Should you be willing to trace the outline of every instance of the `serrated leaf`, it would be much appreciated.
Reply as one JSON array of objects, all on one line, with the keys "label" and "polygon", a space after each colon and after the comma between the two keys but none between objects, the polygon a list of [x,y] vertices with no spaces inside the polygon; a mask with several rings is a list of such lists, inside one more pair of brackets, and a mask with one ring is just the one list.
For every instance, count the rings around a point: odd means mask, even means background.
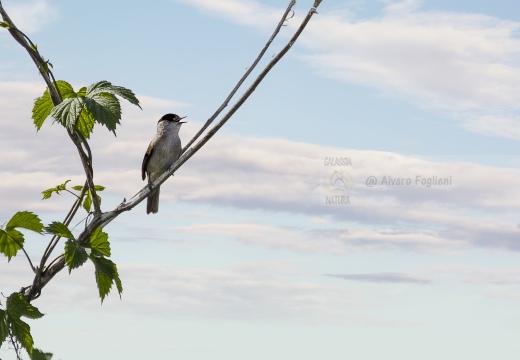
[{"label": "serrated leaf", "polygon": [[[50,115],[54,107],[54,105],[50,96],[48,88],[41,97],[36,99],[33,108],[32,113],[32,117],[37,130],[41,130],[40,129],[44,122]],[[64,81],[60,80],[56,82],[55,88],[57,88],[63,99],[77,97],[71,85]]]},{"label": "serrated leaf", "polygon": [[0,347],[8,336],[9,328],[6,317],[6,311],[0,309]]},{"label": "serrated leaf", "polygon": [[34,341],[30,333],[30,327],[28,324],[21,320],[21,316],[33,319],[41,318],[43,315],[38,309],[27,302],[24,296],[19,293],[13,293],[8,298],[6,304],[6,309],[4,315],[5,326],[9,329],[9,326],[13,335],[27,351],[31,356],[32,354]]},{"label": "serrated leaf", "polygon": [[58,80],[56,83],[57,87],[55,86],[58,90],[63,99],[71,98],[76,97],[76,94],[73,89],[72,85],[71,85],[67,82],[62,80]]},{"label": "serrated leaf", "polygon": [[16,230],[12,229],[9,232],[9,233],[1,229],[0,230],[0,252],[4,254],[8,259],[8,263],[12,259],[23,246],[24,239],[22,234]]},{"label": "serrated leaf", "polygon": [[90,134],[92,133],[95,123],[95,119],[94,118],[90,112],[86,107],[83,107],[83,109],[80,114],[79,118],[77,120],[76,124],[76,128],[88,139],[90,138]]},{"label": "serrated leaf", "polygon": [[79,245],[75,240],[69,239],[65,245],[65,260],[69,269],[69,275],[72,270],[77,268],[83,265],[88,259],[88,255],[84,247]]},{"label": "serrated leaf", "polygon": [[17,212],[9,221],[6,226],[6,231],[16,228],[24,228],[41,234],[43,229],[43,225],[39,217],[31,212],[25,211]]},{"label": "serrated leaf", "polygon": [[15,317],[19,318],[23,316],[32,319],[36,319],[40,318],[44,316],[36,307],[27,302],[27,301],[23,295],[19,293],[12,293],[8,298],[6,304],[6,310],[11,318]]},{"label": "serrated leaf", "polygon": [[22,212],[17,212],[9,221],[4,229],[0,229],[0,253],[3,253],[8,259],[9,262],[24,245],[24,235],[15,228],[23,228],[34,231],[41,234],[42,233],[43,225],[38,217],[30,212],[24,211]]},{"label": "serrated leaf", "polygon": [[50,114],[54,106],[49,93],[47,89],[41,97],[36,99],[33,107],[32,114],[33,121],[35,126],[38,131],[41,127]]},{"label": "serrated leaf", "polygon": [[95,275],[101,300],[102,303],[106,296],[109,292],[114,282],[121,298],[121,295],[123,290],[121,281],[119,277],[116,264],[110,260],[103,257],[99,257],[91,256],[90,258],[95,266]]},{"label": "serrated leaf", "polygon": [[10,325],[11,331],[14,336],[27,351],[31,356],[33,349],[34,341],[31,335],[30,330],[30,326],[19,318],[17,319],[10,319]]},{"label": "serrated leaf", "polygon": [[88,87],[86,96],[91,98],[97,95],[101,94],[106,93],[119,96],[125,99],[131,103],[135,105],[140,107],[139,102],[134,93],[129,89],[122,87],[113,85],[109,82],[104,80],[93,84]]},{"label": "serrated leaf", "polygon": [[85,97],[87,92],[87,88],[86,87],[82,87],[77,93],[77,96],[80,96]]},{"label": "serrated leaf", "polygon": [[31,357],[31,360],[51,360],[53,355],[52,353],[45,353],[42,351],[38,349],[34,348],[33,351],[33,353]]},{"label": "serrated leaf", "polygon": [[56,186],[56,187],[45,190],[42,192],[43,196],[43,200],[47,199],[51,197],[53,193],[59,194],[61,190],[62,191],[66,189],[66,184],[72,180],[68,180],[61,184]]},{"label": "serrated leaf", "polygon": [[[48,91],[45,92],[41,98],[36,99],[33,109],[33,119],[38,131],[46,119],[50,115],[63,125],[69,129],[75,128],[88,138],[96,122],[105,126],[111,131],[115,133],[116,126],[120,123],[121,115],[121,107],[117,95],[140,107],[139,102],[132,91],[123,87],[113,85],[107,81],[102,81],[92,84],[87,88],[83,87],[76,94],[71,85],[63,81],[57,81],[57,87],[63,99],[63,102],[54,107]],[[49,62],[48,66],[53,66]]]},{"label": "serrated leaf", "polygon": [[75,238],[71,232],[66,225],[60,222],[54,222],[44,229],[47,231],[47,232],[57,236],[63,237],[68,239],[75,240]]},{"label": "serrated leaf", "polygon": [[90,190],[86,192],[86,194],[85,198],[83,202],[83,208],[89,213],[91,209],[92,205],[92,200]]},{"label": "serrated leaf", "polygon": [[89,241],[90,247],[95,255],[101,255],[109,257],[111,254],[110,244],[108,241],[108,233],[103,232],[101,228],[97,228],[92,234]]},{"label": "serrated leaf", "polygon": [[121,118],[121,110],[119,101],[114,95],[108,94],[102,94],[91,97],[85,97],[85,105],[88,110],[92,115],[95,120],[102,125],[106,126],[109,130],[115,133],[116,126],[120,123],[119,121]]},{"label": "serrated leaf", "polygon": [[59,104],[53,108],[50,115],[64,126],[69,129],[74,129],[77,121],[83,108],[84,104],[84,98],[80,97],[70,98],[64,100]]}]

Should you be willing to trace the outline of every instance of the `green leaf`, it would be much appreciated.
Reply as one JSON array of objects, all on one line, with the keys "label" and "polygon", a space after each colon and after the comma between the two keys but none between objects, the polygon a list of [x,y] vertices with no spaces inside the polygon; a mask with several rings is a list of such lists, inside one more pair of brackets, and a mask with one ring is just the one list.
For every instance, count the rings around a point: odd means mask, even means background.
[{"label": "green leaf", "polygon": [[71,181],[72,180],[68,180],[62,184],[56,186],[56,187],[45,190],[42,192],[43,196],[43,200],[47,199],[51,197],[53,193],[59,194],[61,192],[59,191],[64,191],[66,188],[67,183]]},{"label": "green leaf", "polygon": [[1,229],[0,230],[0,252],[4,254],[8,259],[8,263],[12,259],[23,246],[24,239],[22,234],[16,230],[13,229],[9,231],[9,233]]},{"label": "green leaf", "polygon": [[34,231],[41,234],[43,229],[43,225],[38,217],[34,214],[30,212],[25,211],[23,212],[17,212],[9,221],[4,229],[0,229],[0,253],[2,253],[8,257],[8,261],[17,254],[18,250],[22,249],[24,242],[24,235],[14,228],[23,228]]},{"label": "green leaf", "polygon": [[59,104],[53,108],[50,115],[68,129],[72,129],[76,127],[76,123],[84,106],[84,98],[80,97],[70,98],[64,100]]},{"label": "green leaf", "polygon": [[97,257],[91,255],[90,258],[95,266],[95,275],[101,300],[102,303],[108,293],[109,293],[113,283],[115,283],[119,294],[120,298],[123,290],[122,285],[117,269],[116,264],[110,260],[103,257]]},{"label": "green leaf", "polygon": [[55,86],[58,90],[63,99],[72,98],[76,97],[77,96],[73,89],[73,87],[68,83],[67,82],[62,80],[58,80],[56,83],[57,87]]},{"label": "green leaf", "polygon": [[33,351],[33,353],[31,357],[31,360],[51,360],[53,355],[52,353],[45,353],[42,351],[38,349],[34,348]]},{"label": "green leaf", "polygon": [[34,341],[31,335],[30,330],[30,326],[19,318],[10,319],[10,325],[11,331],[14,336],[27,351],[31,356],[33,349]]},{"label": "green leaf", "polygon": [[86,193],[85,200],[84,198],[83,204],[83,208],[89,213],[91,209],[92,204],[92,200],[90,191],[89,189]]},{"label": "green leaf", "polygon": [[41,130],[40,129],[44,122],[50,114],[54,106],[49,93],[47,89],[41,97],[36,99],[33,107],[32,114],[33,121],[35,126],[37,130]]},{"label": "green leaf", "polygon": [[24,228],[41,234],[43,229],[43,225],[41,221],[38,216],[32,213],[33,212],[24,211],[22,212],[17,212],[6,225],[6,230],[8,231],[15,228]]},{"label": "green leaf", "polygon": [[97,192],[105,190],[105,187],[100,185],[94,185],[94,188]]},{"label": "green leaf", "polygon": [[92,234],[89,241],[90,247],[95,255],[101,255],[109,257],[111,254],[110,244],[108,241],[108,233],[103,232],[101,228],[97,228]]},{"label": "green leaf", "polygon": [[120,103],[116,96],[119,96],[127,100],[131,103],[140,107],[139,102],[132,91],[123,87],[115,86],[107,81],[100,81],[91,85],[86,89],[85,100],[85,106],[95,119],[95,121],[105,126],[111,131],[115,133],[116,126],[120,123],[121,115],[121,110]]},{"label": "green leaf", "polygon": [[88,109],[84,107],[76,123],[76,127],[87,139],[90,138],[90,134],[92,133],[95,123],[95,119],[94,118]]},{"label": "green leaf", "polygon": [[83,185],[76,185],[78,186],[74,186],[71,188],[77,191],[81,191],[83,189]]},{"label": "green leaf", "polygon": [[[32,118],[38,131],[51,113],[54,107],[54,105],[50,96],[48,89],[46,89],[42,97],[36,99],[33,107],[32,114]],[[60,80],[56,82],[56,87],[64,100],[65,99],[76,97],[76,95],[71,85],[64,81]]]},{"label": "green leaf", "polygon": [[6,311],[0,309],[0,347],[8,336],[9,328],[9,326],[7,322]]},{"label": "green leaf", "polygon": [[10,25],[6,22],[2,21],[1,23],[0,21],[0,27],[2,27],[8,29],[10,28]]},{"label": "green leaf", "polygon": [[27,302],[24,296],[18,293],[13,293],[7,298],[6,309],[4,315],[5,326],[10,327],[11,331],[14,336],[27,351],[32,356],[34,342],[30,332],[30,327],[28,324],[21,320],[21,316],[33,319],[41,318],[43,315],[38,309]]},{"label": "green leaf", "polygon": [[88,110],[96,121],[97,122],[107,127],[111,131],[115,133],[116,126],[120,124],[121,114],[120,102],[114,95],[108,94],[99,94],[101,95],[96,95],[91,98],[87,97],[85,99],[85,105]]},{"label": "green leaf", "polygon": [[54,222],[44,229],[49,233],[58,236],[73,240],[75,240],[75,238],[71,232],[66,225],[60,222]]},{"label": "green leaf", "polygon": [[139,102],[134,93],[129,89],[123,87],[117,86],[112,85],[109,81],[100,81],[93,84],[88,87],[87,90],[86,96],[91,98],[97,95],[101,94],[106,93],[119,96],[130,102],[132,104],[140,107]]},{"label": "green leaf", "polygon": [[88,257],[85,247],[79,245],[75,240],[69,239],[65,245],[65,260],[69,269],[69,275],[73,269],[75,269],[83,265],[87,261]]},{"label": "green leaf", "polygon": [[23,316],[32,319],[38,319],[44,316],[38,309],[26,301],[25,297],[21,294],[16,292],[10,295],[7,300],[6,305],[6,310],[11,318],[15,317],[19,318]]},{"label": "green leaf", "polygon": [[86,95],[87,89],[86,87],[82,87],[77,93],[77,96],[80,96],[85,97]]},{"label": "green leaf", "polygon": [[139,102],[132,91],[123,87],[115,86],[107,81],[102,81],[92,84],[87,88],[83,87],[76,94],[71,85],[63,81],[58,81],[57,85],[63,100],[60,104],[54,106],[47,90],[41,98],[36,99],[33,109],[33,117],[35,125],[39,131],[46,118],[50,115],[57,121],[69,129],[75,128],[88,138],[96,122],[105,126],[111,131],[115,133],[116,126],[120,123],[121,115],[121,109],[120,102],[116,96],[119,96],[140,107]]}]

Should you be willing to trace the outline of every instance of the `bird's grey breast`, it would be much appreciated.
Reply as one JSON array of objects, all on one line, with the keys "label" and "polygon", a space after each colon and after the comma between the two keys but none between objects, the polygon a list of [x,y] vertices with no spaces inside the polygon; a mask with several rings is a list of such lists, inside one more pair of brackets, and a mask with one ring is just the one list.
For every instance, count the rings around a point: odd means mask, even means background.
[{"label": "bird's grey breast", "polygon": [[158,133],[154,140],[155,144],[151,155],[147,165],[147,170],[151,181],[153,181],[169,168],[179,157],[181,152],[181,142],[177,132],[172,129],[164,129],[164,133]]}]

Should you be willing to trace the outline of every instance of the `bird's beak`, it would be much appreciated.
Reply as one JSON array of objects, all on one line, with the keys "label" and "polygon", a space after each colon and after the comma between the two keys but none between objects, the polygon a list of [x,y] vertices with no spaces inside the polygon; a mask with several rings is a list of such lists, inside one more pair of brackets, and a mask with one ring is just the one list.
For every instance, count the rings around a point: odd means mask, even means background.
[{"label": "bird's beak", "polygon": [[[188,116],[185,116],[183,117],[179,119],[181,120],[187,117]],[[187,123],[184,121],[179,121],[179,123]]]}]

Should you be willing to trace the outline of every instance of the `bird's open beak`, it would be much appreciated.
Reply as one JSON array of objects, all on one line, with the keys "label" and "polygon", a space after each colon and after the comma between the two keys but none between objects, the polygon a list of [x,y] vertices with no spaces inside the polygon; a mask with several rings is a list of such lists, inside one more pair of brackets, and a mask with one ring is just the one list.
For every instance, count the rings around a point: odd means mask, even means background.
[{"label": "bird's open beak", "polygon": [[[187,117],[188,116],[185,116],[183,117],[179,119],[181,120]],[[179,123],[187,123],[184,121],[179,121]]]}]

